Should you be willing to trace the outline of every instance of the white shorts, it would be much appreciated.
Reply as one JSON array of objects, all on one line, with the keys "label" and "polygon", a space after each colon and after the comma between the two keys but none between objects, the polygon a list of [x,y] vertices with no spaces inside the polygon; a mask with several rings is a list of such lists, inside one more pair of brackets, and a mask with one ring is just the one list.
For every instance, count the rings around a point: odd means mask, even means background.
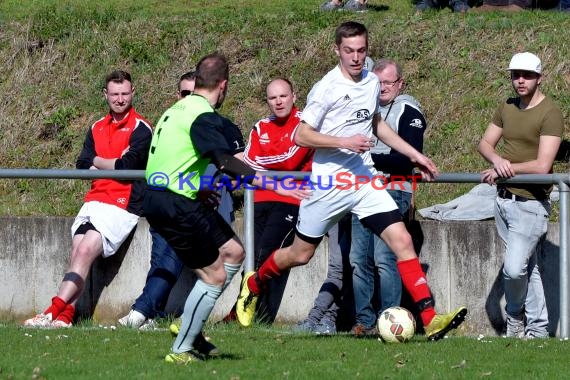
[{"label": "white shorts", "polygon": [[324,190],[319,188],[315,185],[315,189],[310,197],[301,201],[297,226],[297,230],[305,236],[317,238],[322,236],[328,232],[330,228],[336,224],[346,213],[351,212],[360,219],[376,214],[393,211],[398,209],[397,205],[387,191],[383,189],[374,188],[370,182],[366,184],[360,184],[356,190],[354,186],[346,191],[334,185],[329,189]]},{"label": "white shorts", "polygon": [[139,219],[138,216],[116,206],[96,201],[91,201],[84,204],[79,211],[71,228],[72,239],[79,226],[85,223],[90,222],[102,236],[103,248],[103,257],[108,257],[115,254],[125,240],[136,225]]}]

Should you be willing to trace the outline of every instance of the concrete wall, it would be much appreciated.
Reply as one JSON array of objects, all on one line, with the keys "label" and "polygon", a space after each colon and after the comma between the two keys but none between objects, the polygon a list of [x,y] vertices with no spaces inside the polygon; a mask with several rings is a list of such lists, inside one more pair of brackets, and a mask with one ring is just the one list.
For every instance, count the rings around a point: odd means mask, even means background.
[{"label": "concrete wall", "polygon": [[[413,228],[416,243],[439,311],[446,311],[464,304],[469,308],[468,319],[461,329],[467,335],[499,335],[503,327],[504,296],[500,273],[503,250],[501,242],[496,233],[493,221],[479,222],[446,222],[422,221]],[[11,218],[0,218],[0,318],[20,320],[44,309],[56,293],[67,264],[71,240],[70,229],[72,218],[43,217],[33,218]],[[142,220],[125,249],[113,257],[96,261],[87,282],[86,289],[78,304],[79,313],[105,323],[112,323],[126,313],[143,288],[149,262],[151,241],[146,221]],[[277,318],[282,321],[292,322],[301,320],[306,316],[326,275],[327,251],[325,240],[308,266],[292,269]],[[556,331],[559,317],[558,224],[551,224],[541,251],[544,271],[543,275],[552,333]],[[186,271],[171,294],[167,308],[171,312],[179,310],[194,279],[190,271]],[[219,300],[212,314],[214,320],[221,319],[231,307],[237,296],[240,276],[236,276],[233,282]]]}]

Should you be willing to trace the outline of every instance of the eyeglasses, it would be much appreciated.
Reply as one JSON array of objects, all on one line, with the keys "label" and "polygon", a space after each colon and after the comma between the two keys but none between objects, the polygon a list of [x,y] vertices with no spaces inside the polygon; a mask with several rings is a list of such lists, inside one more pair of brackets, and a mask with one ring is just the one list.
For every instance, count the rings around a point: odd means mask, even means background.
[{"label": "eyeglasses", "polygon": [[394,81],[380,81],[380,84],[383,86],[391,87],[393,86],[401,80],[401,78],[398,78]]},{"label": "eyeglasses", "polygon": [[526,80],[531,80],[535,79],[539,77],[539,74],[534,72],[528,71],[511,71],[511,77],[514,81],[522,77]]},{"label": "eyeglasses", "polygon": [[183,98],[193,93],[191,92],[193,91],[187,90],[181,90],[180,93],[181,98]]}]

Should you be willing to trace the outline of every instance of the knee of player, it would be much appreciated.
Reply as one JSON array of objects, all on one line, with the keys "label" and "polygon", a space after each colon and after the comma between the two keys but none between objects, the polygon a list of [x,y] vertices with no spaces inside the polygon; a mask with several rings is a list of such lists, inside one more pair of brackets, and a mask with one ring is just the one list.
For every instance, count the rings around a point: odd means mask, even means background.
[{"label": "knee of player", "polygon": [[391,249],[399,260],[412,258],[412,256],[416,256],[415,250],[413,244],[411,237],[408,233],[403,233],[405,234],[400,234],[391,239],[390,244]]},{"label": "knee of player", "polygon": [[298,263],[302,265],[304,265],[308,263],[310,261],[314,254],[314,251],[307,250],[303,250],[298,256],[297,254]]},{"label": "knee of player", "polygon": [[88,244],[80,244],[72,250],[71,259],[72,262],[76,262],[79,260],[83,261],[84,260],[93,256],[94,256],[98,255],[94,252],[94,247],[93,247]]},{"label": "knee of player", "polygon": [[222,267],[218,269],[209,275],[207,280],[205,282],[209,283],[211,285],[219,286],[223,286],[225,283],[227,276],[226,272],[222,265]]},{"label": "knee of player", "polygon": [[222,258],[225,263],[238,264],[242,262],[245,258],[245,253],[243,245],[236,240],[232,239],[222,246],[219,251]]},{"label": "knee of player", "polygon": [[526,268],[520,266],[515,263],[516,264],[505,263],[503,267],[503,275],[506,280],[515,280],[520,279],[526,276],[527,275],[526,270]]},{"label": "knee of player", "polygon": [[235,258],[236,263],[242,263],[245,258],[245,251],[242,246],[242,248],[238,250],[237,250],[233,256],[234,260]]}]

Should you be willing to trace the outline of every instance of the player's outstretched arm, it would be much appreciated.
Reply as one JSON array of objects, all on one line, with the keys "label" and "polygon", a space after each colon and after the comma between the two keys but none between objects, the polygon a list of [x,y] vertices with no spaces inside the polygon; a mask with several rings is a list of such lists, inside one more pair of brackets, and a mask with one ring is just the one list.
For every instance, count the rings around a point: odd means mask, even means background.
[{"label": "player's outstretched arm", "polygon": [[419,168],[422,174],[423,179],[430,181],[434,179],[439,173],[437,167],[433,161],[418,151],[399,136],[395,131],[391,129],[387,123],[376,115],[374,120],[376,127],[376,135],[381,141],[409,158],[413,164]]},{"label": "player's outstretched arm", "polygon": [[220,151],[212,151],[209,156],[216,167],[222,172],[246,182],[252,185],[261,187],[261,188],[274,191],[283,196],[289,196],[300,200],[310,197],[310,191],[297,188],[287,181],[278,181],[271,177],[264,179],[265,173],[253,170],[242,161],[231,155],[226,152]]},{"label": "player's outstretched arm", "polygon": [[316,149],[323,148],[332,148],[347,149],[357,153],[361,153],[369,150],[374,143],[372,139],[360,134],[348,137],[342,137],[332,136],[318,132],[305,122],[301,122],[295,134],[295,143],[300,146]]}]

